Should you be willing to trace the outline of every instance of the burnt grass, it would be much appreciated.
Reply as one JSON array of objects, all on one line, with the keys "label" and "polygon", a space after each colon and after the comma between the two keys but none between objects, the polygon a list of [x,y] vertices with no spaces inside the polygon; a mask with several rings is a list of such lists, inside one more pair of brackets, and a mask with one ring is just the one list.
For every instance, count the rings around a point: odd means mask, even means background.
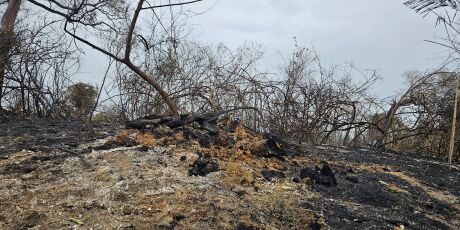
[{"label": "burnt grass", "polygon": [[[426,189],[423,189],[388,173],[397,172],[402,172],[417,180],[429,190],[433,189],[442,193],[451,194],[458,198],[460,194],[460,172],[457,168],[449,171],[445,163],[427,157],[366,150],[352,150],[331,147],[326,149],[318,148],[307,152],[306,156],[317,157],[325,161],[334,162],[332,166],[335,170],[338,183],[336,187],[328,187],[316,185],[312,185],[312,189],[321,193],[326,199],[317,200],[305,202],[305,206],[313,210],[324,213],[329,224],[338,228],[344,228],[348,225],[360,226],[360,228],[374,228],[378,229],[402,224],[411,229],[449,229],[460,227],[455,225],[449,226],[442,221],[437,220],[425,214],[439,215],[447,219],[459,220],[458,200],[452,203],[438,199],[427,193]],[[381,165],[380,169],[373,172],[363,171],[354,165],[368,164]],[[386,189],[381,182],[395,184],[409,193],[396,192]],[[358,208],[354,210],[337,203],[337,199],[356,203]]]},{"label": "burnt grass", "polygon": [[[265,168],[254,168],[258,173],[261,183],[268,185],[282,185],[286,183],[296,185],[298,190],[305,189],[320,196],[301,198],[295,205],[302,209],[312,211],[317,220],[299,229],[392,229],[403,225],[408,229],[460,229],[460,172],[457,165],[451,172],[445,163],[431,158],[385,152],[323,146],[304,146],[296,148],[296,154],[285,154],[274,159],[280,166],[275,169]],[[92,142],[115,135],[120,130],[107,124],[70,121],[65,122],[45,119],[24,120],[20,119],[0,120],[0,161],[8,160],[11,155],[24,150],[35,152],[48,152],[49,154],[33,156],[19,163],[10,164],[0,168],[0,173],[4,175],[9,174],[25,175],[37,170],[38,162],[53,162],[59,164],[69,157],[79,157],[84,165],[85,155],[91,152],[119,147],[111,143],[84,149],[78,147],[86,143]],[[220,165],[227,158],[198,154],[200,156],[194,160],[181,154],[179,162],[190,161],[187,174],[194,177],[206,177],[221,170]],[[210,147],[210,141],[224,146],[229,141],[213,140],[214,136],[202,131],[196,133],[190,127],[180,127],[175,130],[168,131],[168,136],[180,131],[185,134],[185,139],[177,142],[186,143],[188,138],[196,138],[202,147]],[[37,225],[42,214],[36,213],[25,217],[18,227],[25,228]],[[233,229],[263,229],[255,216],[250,223],[236,222]],[[181,225],[184,215],[174,219],[166,229],[173,229]],[[136,151],[147,155],[152,146],[139,145]],[[250,191],[264,196],[254,182],[249,184],[255,188]],[[253,158],[264,160],[272,156],[254,154]],[[248,196],[246,191],[240,191],[236,194],[241,197]],[[289,223],[290,219],[280,219],[277,221]],[[0,210],[0,223],[5,218]],[[301,218],[293,213],[285,216]],[[175,167],[165,163],[162,167]],[[130,143],[130,147],[137,144]],[[251,215],[257,216],[258,212]]]},{"label": "burnt grass", "polygon": [[0,146],[0,157],[4,156],[12,152],[24,150],[39,151],[52,151],[60,148],[69,149],[75,148],[82,143],[104,138],[105,137],[116,134],[115,129],[108,124],[100,123],[89,123],[77,121],[61,121],[49,119],[40,119],[26,120],[18,118],[11,118],[7,119],[0,119]]}]

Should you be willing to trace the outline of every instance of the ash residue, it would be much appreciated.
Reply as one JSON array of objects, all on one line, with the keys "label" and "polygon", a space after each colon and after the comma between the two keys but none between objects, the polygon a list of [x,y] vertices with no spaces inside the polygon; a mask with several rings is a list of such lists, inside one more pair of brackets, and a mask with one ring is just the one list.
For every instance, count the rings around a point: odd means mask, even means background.
[{"label": "ash residue", "polygon": [[[154,126],[147,129],[122,130],[118,131],[105,125],[50,121],[23,121],[0,125],[13,128],[0,130],[1,148],[4,154],[0,162],[0,229],[42,228],[47,229],[77,228],[112,229],[286,229],[391,229],[402,225],[409,229],[422,229],[428,226],[433,229],[456,229],[460,219],[458,186],[460,174],[457,168],[450,172],[444,163],[427,159],[370,151],[324,147],[294,147],[274,137],[252,133],[233,122],[211,122],[203,126],[193,122],[181,127]],[[212,134],[217,126],[220,133]]]}]

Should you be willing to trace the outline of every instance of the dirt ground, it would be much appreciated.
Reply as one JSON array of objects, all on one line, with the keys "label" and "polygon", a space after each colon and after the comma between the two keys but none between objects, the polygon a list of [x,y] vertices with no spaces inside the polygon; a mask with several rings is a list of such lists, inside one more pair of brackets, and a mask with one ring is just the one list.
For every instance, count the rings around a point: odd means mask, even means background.
[{"label": "dirt ground", "polygon": [[[47,120],[31,120],[9,119],[0,122],[0,229],[250,229],[460,229],[460,173],[458,165],[450,172],[445,163],[433,159],[364,150],[318,146],[297,147],[278,155],[273,149],[258,143],[269,143],[264,136],[250,134],[241,127],[216,133],[194,127],[171,129],[164,127],[146,130],[129,130],[104,124],[89,124],[77,122],[62,122]],[[275,141],[275,147],[281,144]]]}]

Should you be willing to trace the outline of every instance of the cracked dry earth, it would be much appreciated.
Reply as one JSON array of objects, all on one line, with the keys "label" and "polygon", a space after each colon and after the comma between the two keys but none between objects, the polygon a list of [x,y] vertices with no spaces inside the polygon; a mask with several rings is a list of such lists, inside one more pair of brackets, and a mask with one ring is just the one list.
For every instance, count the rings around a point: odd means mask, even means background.
[{"label": "cracked dry earth", "polygon": [[192,123],[187,129],[172,129],[163,127],[147,130],[124,130],[104,124],[91,124],[42,120],[3,120],[0,124],[0,229],[250,229],[460,229],[460,173],[457,166],[450,172],[444,163],[432,159],[354,149],[308,146],[295,148],[295,154],[271,156],[260,153],[269,150],[259,143],[265,143],[262,135],[248,134],[241,126],[229,132],[221,123],[222,133],[212,135],[205,130],[195,129]]}]

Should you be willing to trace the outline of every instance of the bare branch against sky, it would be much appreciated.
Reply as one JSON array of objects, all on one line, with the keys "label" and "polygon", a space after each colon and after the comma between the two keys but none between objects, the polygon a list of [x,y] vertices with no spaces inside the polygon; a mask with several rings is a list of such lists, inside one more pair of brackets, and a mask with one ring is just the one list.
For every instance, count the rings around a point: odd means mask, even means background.
[{"label": "bare branch against sky", "polygon": [[[266,52],[262,62],[265,69],[272,72],[276,71],[281,61],[280,55],[286,55],[291,52],[294,47],[293,37],[295,36],[300,44],[314,47],[325,63],[344,65],[352,62],[359,67],[379,70],[383,76],[383,81],[380,88],[376,89],[378,94],[385,96],[391,95],[397,91],[396,85],[404,84],[403,74],[407,71],[418,69],[435,68],[447,54],[445,48],[423,41],[432,39],[437,36],[442,36],[442,30],[435,28],[435,21],[430,15],[423,17],[404,5],[399,1],[383,1],[377,0],[345,1],[332,5],[326,5],[319,1],[308,0],[304,1],[287,0],[283,1],[257,1],[235,0],[230,1],[216,0],[208,0],[195,4],[183,8],[198,12],[206,12],[188,19],[192,37],[200,42],[217,44],[222,42],[231,48],[235,48],[246,42],[255,42],[264,46]],[[84,80],[95,79],[99,81],[105,73],[105,59],[95,52],[87,50],[88,60],[79,76]]]},{"label": "bare branch against sky", "polygon": [[460,1],[456,0],[411,0],[403,3],[414,9],[418,12],[423,13],[425,13],[439,8],[446,7],[450,7],[454,9],[458,9],[460,6]]}]

